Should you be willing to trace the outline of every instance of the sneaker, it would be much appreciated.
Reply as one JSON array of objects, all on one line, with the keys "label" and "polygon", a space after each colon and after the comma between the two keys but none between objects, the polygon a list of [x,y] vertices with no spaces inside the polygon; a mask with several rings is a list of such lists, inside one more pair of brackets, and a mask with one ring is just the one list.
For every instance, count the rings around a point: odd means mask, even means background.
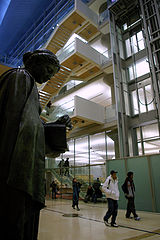
[{"label": "sneaker", "polygon": [[138,221],[140,220],[140,216],[139,218],[138,216],[134,218],[137,222]]},{"label": "sneaker", "polygon": [[72,208],[75,209],[75,206],[72,205]]},{"label": "sneaker", "polygon": [[111,226],[113,227],[117,227],[119,226],[115,223],[111,223]]},{"label": "sneaker", "polygon": [[77,211],[80,211],[80,208],[77,208]]},{"label": "sneaker", "polygon": [[133,217],[129,216],[130,217],[126,216],[127,219],[133,219]]},{"label": "sneaker", "polygon": [[104,220],[104,224],[107,226],[110,226],[110,223],[108,223],[108,220]]}]

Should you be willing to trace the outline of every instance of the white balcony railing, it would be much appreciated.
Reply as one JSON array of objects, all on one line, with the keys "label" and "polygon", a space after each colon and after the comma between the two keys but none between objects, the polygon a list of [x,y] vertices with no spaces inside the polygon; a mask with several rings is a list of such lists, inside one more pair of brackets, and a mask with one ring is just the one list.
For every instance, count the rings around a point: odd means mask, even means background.
[{"label": "white balcony railing", "polygon": [[87,43],[84,42],[78,38],[75,38],[74,41],[64,48],[62,49],[56,54],[60,62],[61,63],[68,58],[73,54],[76,52],[78,52],[79,53],[90,61],[91,61],[100,66],[102,66],[108,62],[111,61],[112,57],[111,54],[111,50],[106,50],[105,52],[101,53],[96,50]]}]

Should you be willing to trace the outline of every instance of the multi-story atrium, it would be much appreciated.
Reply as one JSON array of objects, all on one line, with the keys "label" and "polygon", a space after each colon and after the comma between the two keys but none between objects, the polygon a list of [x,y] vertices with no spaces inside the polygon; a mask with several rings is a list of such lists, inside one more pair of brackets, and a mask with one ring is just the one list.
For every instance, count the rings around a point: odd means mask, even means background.
[{"label": "multi-story atrium", "polygon": [[[64,114],[68,114],[72,120],[73,130],[67,132],[68,151],[56,158],[46,157],[46,189],[48,202],[51,196],[50,184],[55,178],[60,187],[59,198],[70,198],[72,191],[72,180],[75,176],[82,184],[80,198],[84,198],[88,185],[92,185],[97,177],[103,184],[111,169],[118,170],[119,188],[122,184],[128,171],[133,171],[135,175],[136,191],[136,205],[138,211],[160,212],[159,200],[160,196],[159,186],[160,182],[159,174],[160,164],[160,97],[159,92],[160,82],[160,0],[81,0],[41,1],[35,0],[30,4],[24,0],[23,4],[16,0],[7,0],[3,7],[0,20],[0,41],[1,45],[0,56],[0,73],[14,67],[22,67],[22,57],[25,52],[41,48],[45,48],[55,53],[59,60],[61,65],[60,71],[46,83],[38,86],[40,101],[42,108],[41,118],[46,122],[54,121]],[[69,157],[69,176],[60,175],[60,161]],[[119,207],[124,210],[126,203],[123,194],[120,188],[121,196],[119,203]],[[150,230],[154,235],[158,226]],[[12,22],[14,15],[18,18]],[[157,220],[159,215],[154,215]],[[120,237],[115,239],[126,239]],[[49,202],[50,206],[54,203]]]}]

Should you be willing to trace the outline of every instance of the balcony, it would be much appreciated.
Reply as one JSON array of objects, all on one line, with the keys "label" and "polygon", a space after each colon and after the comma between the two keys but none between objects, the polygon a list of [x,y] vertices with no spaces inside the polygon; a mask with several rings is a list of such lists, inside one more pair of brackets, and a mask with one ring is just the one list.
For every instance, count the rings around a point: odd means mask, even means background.
[{"label": "balcony", "polygon": [[[78,127],[85,127],[92,124],[103,124],[112,122],[116,120],[116,114],[115,105],[110,105],[106,107],[91,101],[78,96],[74,96],[73,98],[67,100],[62,103],[54,105],[49,116],[47,120],[50,121],[54,121],[61,116],[65,114],[68,114],[71,118],[74,129]],[[42,114],[42,115],[45,119],[46,117],[45,109]]]},{"label": "balcony", "polygon": [[59,60],[62,65],[71,69],[72,71],[72,76],[79,79],[80,80],[87,81],[91,77],[92,77],[101,72],[101,67],[108,63],[112,63],[111,62],[112,59],[110,50],[106,51],[103,53],[101,53],[96,50],[89,45],[78,38],[74,38],[76,39],[71,43],[67,47],[60,50],[57,54],[57,56]]}]

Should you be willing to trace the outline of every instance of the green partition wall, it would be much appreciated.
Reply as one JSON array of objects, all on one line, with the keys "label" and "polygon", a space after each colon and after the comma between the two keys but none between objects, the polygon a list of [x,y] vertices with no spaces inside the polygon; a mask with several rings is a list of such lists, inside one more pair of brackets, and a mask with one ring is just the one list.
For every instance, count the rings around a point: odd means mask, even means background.
[{"label": "green partition wall", "polygon": [[103,164],[76,166],[76,160],[74,166],[70,170],[70,175],[68,180],[66,176],[61,177],[60,175],[58,178],[59,169],[54,167],[54,159],[47,159],[46,164],[46,170],[50,170],[55,177],[63,184],[67,184],[68,187],[72,188],[72,180],[74,176],[83,184],[82,190],[85,194],[87,187],[90,183],[92,185],[95,178],[99,177],[102,183],[104,182],[106,177],[109,175],[111,170],[116,170],[119,182],[120,197],[119,202],[119,209],[126,209],[126,200],[122,191],[121,187],[126,177],[128,171],[134,172],[134,180],[136,188],[136,194],[135,199],[136,209],[142,211],[147,211],[160,212],[160,206],[159,202],[160,196],[160,154],[156,154],[154,155],[150,155],[124,158],[120,159],[109,159]]},{"label": "green partition wall", "polygon": [[151,156],[150,157],[150,161],[151,173],[153,189],[153,197],[155,205],[155,210],[156,212],[160,212],[160,155],[153,155]]},{"label": "green partition wall", "polygon": [[152,199],[150,182],[149,169],[147,158],[148,157],[138,157],[134,158],[134,157],[132,158],[128,158],[127,161],[127,165],[128,171],[133,171],[134,173],[134,181],[136,189],[135,195],[135,199],[136,209],[139,210],[152,211]]}]

